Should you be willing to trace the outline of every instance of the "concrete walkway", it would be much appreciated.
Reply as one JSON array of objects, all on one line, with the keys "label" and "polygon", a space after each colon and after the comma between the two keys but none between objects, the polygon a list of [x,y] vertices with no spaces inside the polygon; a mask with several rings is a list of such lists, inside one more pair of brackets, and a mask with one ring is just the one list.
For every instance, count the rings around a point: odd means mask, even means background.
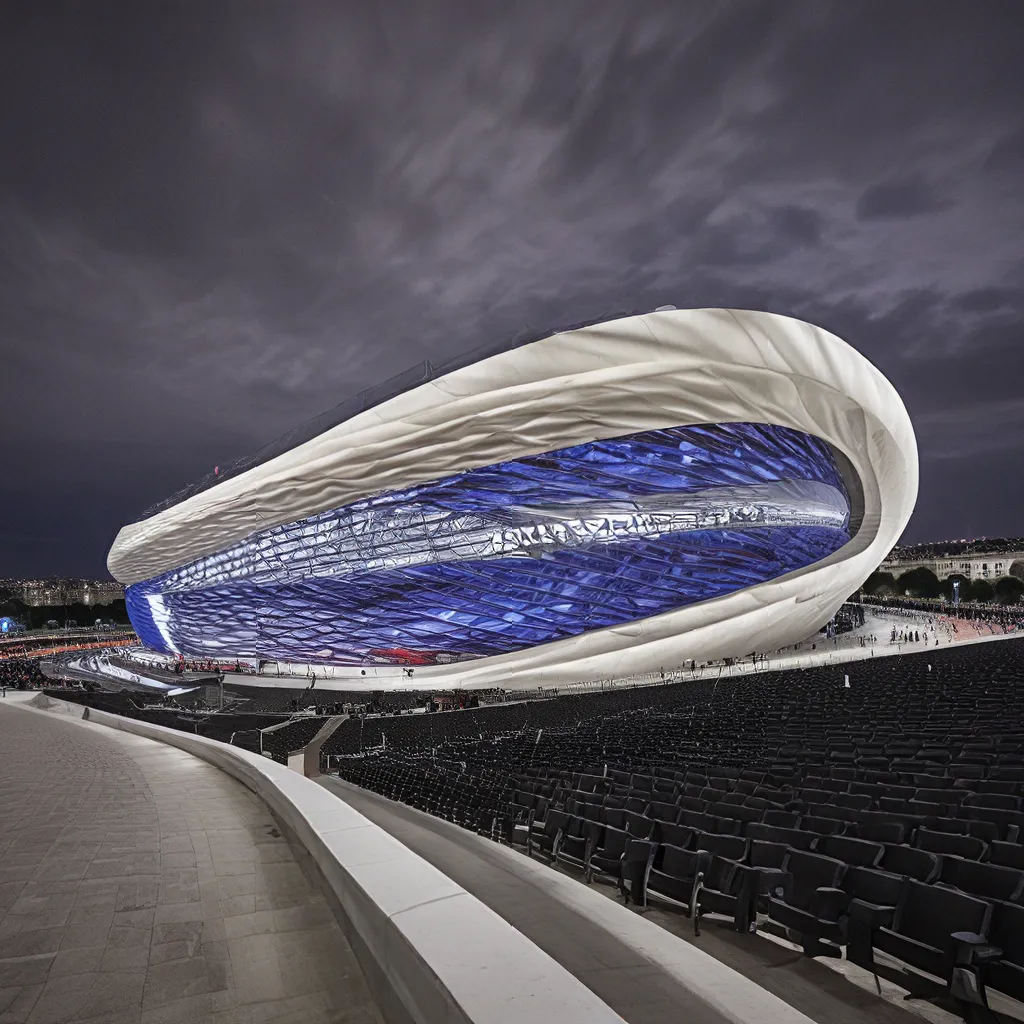
[{"label": "concrete walkway", "polygon": [[226,774],[187,753],[144,738],[17,707],[12,699],[0,702],[0,1024],[267,1024],[281,1022],[369,1024],[379,1019],[354,956],[315,884],[303,870],[264,804]]},{"label": "concrete walkway", "polygon": [[[322,776],[319,783],[386,830],[493,909],[577,977],[630,1024],[717,1024],[735,1020],[729,978],[745,977],[819,1024],[922,1024],[922,1017],[934,1024],[952,1024],[957,1019],[928,1003],[903,1004],[903,991],[888,985],[885,998],[877,997],[870,974],[853,979],[844,962],[843,974],[794,950],[756,936],[741,935],[706,920],[700,939],[693,939],[689,921],[679,915],[650,910],[645,919],[611,904],[611,886],[584,886],[580,880],[445,821],[330,776]],[[755,991],[745,1018],[760,1021],[773,1019]],[[706,953],[718,963],[707,964]]]}]

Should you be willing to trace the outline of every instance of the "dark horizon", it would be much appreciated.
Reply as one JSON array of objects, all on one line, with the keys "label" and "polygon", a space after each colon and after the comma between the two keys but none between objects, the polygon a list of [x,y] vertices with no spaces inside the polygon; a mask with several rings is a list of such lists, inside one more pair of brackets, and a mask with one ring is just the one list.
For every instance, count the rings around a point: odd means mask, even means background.
[{"label": "dark horizon", "polygon": [[517,5],[513,12],[451,4],[239,5],[141,7],[112,1],[98,8],[42,0],[0,12],[5,160],[0,163],[0,369],[4,381],[0,577],[106,577],[105,554],[118,529],[162,497],[424,358],[436,364],[516,333],[664,305],[757,308],[808,319],[844,338],[876,364],[902,394],[919,438],[922,491],[903,542],[1021,535],[1024,440],[1024,242],[1024,7],[1012,0],[959,4],[756,0],[654,3],[637,10],[609,2]]}]

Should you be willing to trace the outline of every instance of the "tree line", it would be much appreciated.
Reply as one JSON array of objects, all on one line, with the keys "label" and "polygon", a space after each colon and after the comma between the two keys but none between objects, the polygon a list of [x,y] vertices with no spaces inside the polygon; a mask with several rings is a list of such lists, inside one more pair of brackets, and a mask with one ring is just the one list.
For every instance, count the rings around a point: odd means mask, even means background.
[{"label": "tree line", "polygon": [[953,583],[959,581],[959,598],[960,602],[993,603],[1007,605],[1020,603],[1024,597],[1024,581],[1014,576],[1001,577],[991,582],[985,579],[971,580],[958,573],[940,581],[933,571],[925,567],[918,567],[897,576],[887,571],[877,571],[871,574],[861,589],[865,595],[883,597],[907,597],[953,601]]}]

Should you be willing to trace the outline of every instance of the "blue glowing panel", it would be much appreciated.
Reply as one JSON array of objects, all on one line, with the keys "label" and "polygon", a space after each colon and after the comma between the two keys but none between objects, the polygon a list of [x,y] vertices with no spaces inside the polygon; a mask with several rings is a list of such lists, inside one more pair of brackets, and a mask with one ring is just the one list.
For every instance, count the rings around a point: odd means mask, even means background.
[{"label": "blue glowing panel", "polygon": [[849,500],[828,445],[791,429],[755,424],[723,424],[645,432],[476,469],[446,479],[372,498],[252,535],[230,548],[128,589],[128,610],[145,644],[164,652],[246,655],[302,661],[424,663],[494,655],[648,617],[755,585],[825,558],[849,539]]}]

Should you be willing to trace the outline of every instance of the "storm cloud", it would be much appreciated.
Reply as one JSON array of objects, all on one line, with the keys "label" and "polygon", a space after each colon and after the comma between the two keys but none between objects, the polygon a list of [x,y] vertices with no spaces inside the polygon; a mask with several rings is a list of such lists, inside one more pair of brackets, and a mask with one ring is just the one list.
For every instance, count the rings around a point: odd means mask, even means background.
[{"label": "storm cloud", "polygon": [[0,311],[3,438],[0,575],[100,574],[113,533],[150,503],[366,387],[426,358],[437,363],[503,336],[661,305],[754,307],[806,318],[839,334],[867,355],[899,387],[917,427],[923,460],[921,499],[906,539],[1021,532],[1024,444],[1024,143],[1024,16],[1019,2],[756,0],[622,4],[618,0],[504,5],[373,3],[72,4],[6,4],[0,17]]}]

